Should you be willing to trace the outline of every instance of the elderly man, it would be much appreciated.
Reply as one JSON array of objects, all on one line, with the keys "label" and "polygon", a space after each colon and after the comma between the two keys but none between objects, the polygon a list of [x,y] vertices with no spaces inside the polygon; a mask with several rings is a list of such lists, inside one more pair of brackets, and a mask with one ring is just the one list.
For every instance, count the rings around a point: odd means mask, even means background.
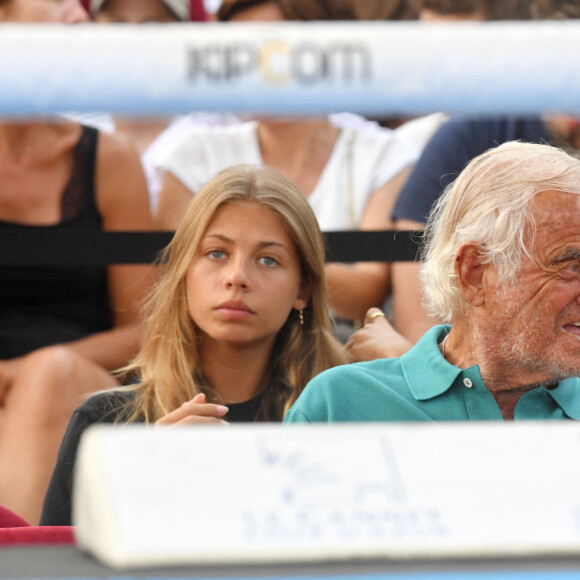
[{"label": "elderly man", "polygon": [[428,223],[426,251],[422,274],[428,305],[447,325],[434,326],[403,357],[341,366],[325,372],[312,380],[286,416],[286,422],[477,420],[500,419],[580,419],[580,305],[580,161],[553,146],[508,142],[473,159],[441,198]]},{"label": "elderly man", "polygon": [[[392,214],[395,230],[422,230],[432,206],[444,188],[465,166],[471,159],[498,144],[514,140],[549,144],[570,150],[576,155],[580,150],[580,116],[553,112],[539,116],[455,116],[441,126],[428,142],[411,174],[401,190]],[[393,298],[388,321],[384,318],[369,318],[378,312],[372,308],[368,313],[363,327],[350,337],[347,348],[354,359],[361,361],[382,357],[400,356],[414,344],[434,323],[422,307],[423,298],[417,273],[418,265],[412,262],[394,262],[390,269],[391,292]],[[580,0],[514,0],[510,2],[486,0],[494,10],[514,9],[527,10],[534,20],[547,20],[580,19]],[[428,0],[427,5],[445,4],[447,0]]]}]

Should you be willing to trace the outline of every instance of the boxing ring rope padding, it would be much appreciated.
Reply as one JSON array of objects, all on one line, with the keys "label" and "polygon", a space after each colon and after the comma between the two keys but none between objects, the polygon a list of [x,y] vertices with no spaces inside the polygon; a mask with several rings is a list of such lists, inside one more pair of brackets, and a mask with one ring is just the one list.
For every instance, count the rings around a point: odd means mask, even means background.
[{"label": "boxing ring rope padding", "polygon": [[[105,266],[111,264],[133,264],[154,262],[171,239],[173,234],[168,232],[147,232],[59,231],[39,229],[28,231],[4,229],[0,231],[0,267],[21,266],[47,267],[60,266]],[[324,233],[326,260],[330,262],[381,261],[389,262],[402,261],[412,261],[418,258],[423,232],[389,230],[385,231],[336,231]]]},{"label": "boxing ring rope padding", "polygon": [[575,59],[580,52],[580,21],[551,21],[435,24],[372,21],[335,23],[321,22],[176,24],[143,26],[90,24],[73,26],[4,24],[0,30],[0,116],[24,116],[72,111],[146,115],[183,113],[197,110],[282,115],[302,115],[349,111],[367,115],[418,114],[436,111],[486,114],[533,114],[557,111],[578,112],[580,100],[580,80]]}]

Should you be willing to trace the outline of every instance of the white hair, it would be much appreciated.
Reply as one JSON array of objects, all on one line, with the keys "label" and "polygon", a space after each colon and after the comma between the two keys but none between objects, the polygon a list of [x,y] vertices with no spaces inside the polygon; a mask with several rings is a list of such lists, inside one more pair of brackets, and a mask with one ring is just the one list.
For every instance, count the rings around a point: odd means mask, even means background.
[{"label": "white hair", "polygon": [[498,271],[499,283],[503,285],[513,282],[522,267],[524,255],[531,256],[535,233],[532,202],[536,195],[549,190],[580,196],[580,161],[556,147],[512,141],[488,150],[471,161],[453,183],[449,185],[434,207],[428,219],[421,272],[427,310],[448,322],[463,310],[466,304],[455,274],[455,260],[458,250],[466,244],[477,246],[483,263],[492,263]]}]

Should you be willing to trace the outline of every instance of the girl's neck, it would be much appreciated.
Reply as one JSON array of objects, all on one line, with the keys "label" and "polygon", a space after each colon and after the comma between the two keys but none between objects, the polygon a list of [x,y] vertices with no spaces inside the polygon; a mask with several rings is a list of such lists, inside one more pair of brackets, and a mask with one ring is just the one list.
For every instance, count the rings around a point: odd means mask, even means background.
[{"label": "girl's neck", "polygon": [[203,373],[225,403],[238,403],[250,400],[258,395],[266,389],[269,381],[269,369],[272,344],[241,349],[212,341],[202,346]]}]

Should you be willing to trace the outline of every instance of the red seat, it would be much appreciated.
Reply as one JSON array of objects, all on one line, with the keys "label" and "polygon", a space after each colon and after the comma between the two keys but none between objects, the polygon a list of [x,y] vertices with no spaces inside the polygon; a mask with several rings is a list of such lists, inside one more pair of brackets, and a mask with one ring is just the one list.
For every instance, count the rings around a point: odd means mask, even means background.
[{"label": "red seat", "polygon": [[6,507],[0,506],[0,546],[17,545],[74,545],[73,526],[32,526],[19,516]]}]

